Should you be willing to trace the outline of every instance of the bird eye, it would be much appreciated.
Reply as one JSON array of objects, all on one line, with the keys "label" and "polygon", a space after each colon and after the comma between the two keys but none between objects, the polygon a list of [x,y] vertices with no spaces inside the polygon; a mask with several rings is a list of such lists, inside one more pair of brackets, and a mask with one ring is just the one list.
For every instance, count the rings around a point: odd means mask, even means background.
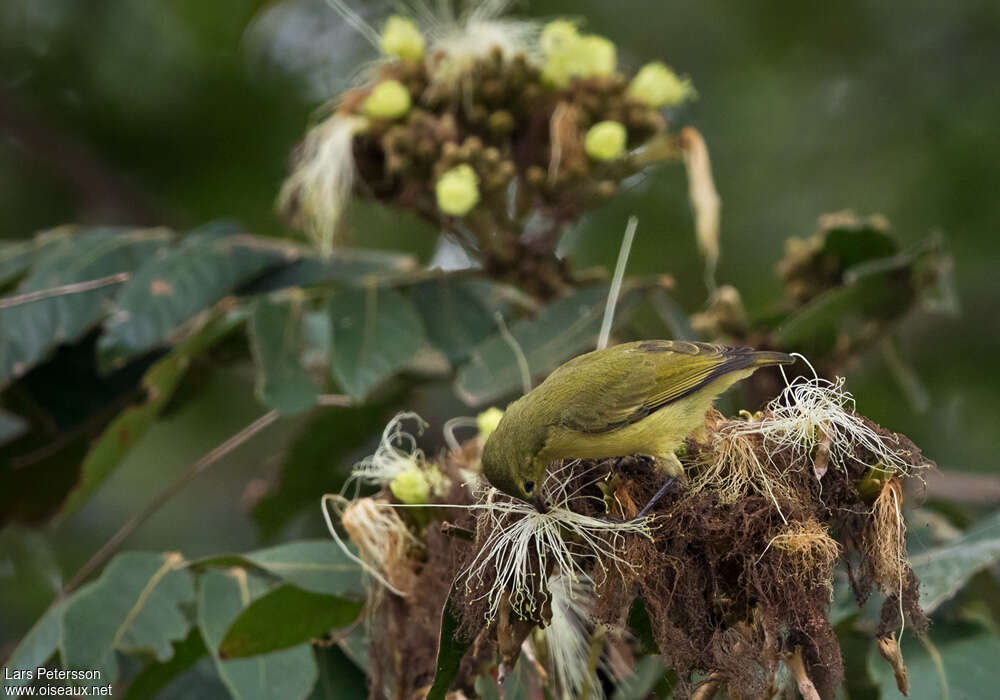
[{"label": "bird eye", "polygon": [[534,491],[535,483],[532,481],[525,481],[523,485],[525,493],[530,495]]}]

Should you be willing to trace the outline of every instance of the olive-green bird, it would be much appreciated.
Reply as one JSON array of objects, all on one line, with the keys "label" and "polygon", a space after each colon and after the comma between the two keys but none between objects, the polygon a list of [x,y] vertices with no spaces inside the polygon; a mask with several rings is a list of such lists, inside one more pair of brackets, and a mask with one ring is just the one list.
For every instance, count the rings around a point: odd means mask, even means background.
[{"label": "olive-green bird", "polygon": [[675,452],[686,437],[702,425],[705,414],[719,394],[762,367],[795,362],[792,356],[782,353],[683,341],[651,340],[627,343],[578,356],[558,368],[541,384],[508,407],[499,423],[486,442],[482,457],[482,471],[493,487],[545,509],[541,489],[549,465],[556,460],[581,458],[598,459],[638,454],[655,457],[672,477],[683,473]]}]

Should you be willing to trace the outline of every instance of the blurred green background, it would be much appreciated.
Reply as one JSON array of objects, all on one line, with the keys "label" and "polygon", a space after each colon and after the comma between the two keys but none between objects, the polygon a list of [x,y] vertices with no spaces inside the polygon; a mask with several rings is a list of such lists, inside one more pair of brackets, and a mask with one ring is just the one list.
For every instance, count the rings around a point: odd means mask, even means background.
[{"label": "blurred green background", "polygon": [[[519,4],[516,13],[540,17],[571,15],[618,43],[622,63],[633,67],[660,57],[693,79],[700,98],[675,116],[674,123],[696,125],[709,145],[723,208],[721,282],[737,285],[751,311],[764,311],[781,289],[773,270],[787,237],[812,233],[818,214],[844,209],[886,215],[903,244],[912,244],[938,230],[947,236],[955,257],[955,279],[964,312],[958,317],[920,315],[901,328],[901,353],[929,394],[932,408],[921,413],[908,401],[876,351],[847,370],[862,413],[909,436],[944,468],[995,474],[1000,376],[992,362],[1000,355],[1000,127],[1000,95],[995,70],[1000,64],[1000,4],[993,2],[843,2],[827,5],[793,2],[550,1]],[[351,82],[353,73],[375,53],[320,0],[255,1],[246,0],[3,0],[0,17],[0,238],[18,239],[66,222],[170,225],[182,229],[219,217],[237,218],[257,234],[287,235],[272,206],[291,151],[318,105]],[[63,576],[73,571],[145,500],[203,453],[262,412],[253,397],[251,366],[220,364],[197,373],[198,401],[179,401],[85,510],[39,537],[8,529],[0,537],[0,648],[18,639],[47,604]],[[628,272],[674,274],[678,298],[689,312],[698,310],[705,300],[682,167],[665,166],[643,178],[568,234],[564,247],[580,266],[613,264],[627,216],[637,214],[641,226]],[[182,551],[189,556],[255,547],[260,537],[245,511],[303,419],[290,419],[235,453],[151,520],[128,547]],[[431,235],[400,236],[390,219],[382,230],[364,229],[357,242],[368,247],[408,248],[428,260],[435,246]],[[456,398],[440,393],[412,398],[438,418],[464,413]],[[319,510],[289,526],[295,534],[319,533]],[[357,3],[357,9],[377,24],[391,3]],[[19,566],[26,558],[44,562],[42,566]]]}]

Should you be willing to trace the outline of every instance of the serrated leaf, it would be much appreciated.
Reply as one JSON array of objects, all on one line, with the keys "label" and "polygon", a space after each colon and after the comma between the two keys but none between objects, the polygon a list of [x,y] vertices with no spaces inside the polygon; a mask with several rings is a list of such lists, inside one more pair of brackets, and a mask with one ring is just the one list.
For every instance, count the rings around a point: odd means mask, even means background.
[{"label": "serrated leaf", "polygon": [[141,379],[147,402],[126,409],[115,418],[89,450],[81,467],[79,480],[62,507],[60,517],[65,518],[87,503],[93,494],[122,462],[131,449],[156,422],[160,414],[173,396],[194,357],[208,349],[238,327],[247,316],[243,310],[238,309],[230,312],[221,312],[151,367]]},{"label": "serrated leaf", "polygon": [[321,594],[340,595],[361,599],[365,594],[360,566],[346,556],[333,540],[304,540],[284,544],[244,554],[212,557],[196,561],[197,566],[240,566],[255,567],[305,590]]},{"label": "serrated leaf", "polygon": [[[59,646],[62,615],[68,601],[64,600],[52,605],[34,624],[5,662],[5,667],[11,669],[34,669],[45,664],[56,652]],[[26,679],[4,679],[3,687],[28,685],[33,681]]]},{"label": "serrated leaf", "polygon": [[193,666],[208,653],[198,628],[193,628],[185,640],[174,644],[174,651],[170,659],[166,661],[153,660],[146,665],[129,685],[125,695],[125,700],[147,700],[158,696],[159,691],[167,686]]},{"label": "serrated leaf", "polygon": [[308,644],[247,659],[221,659],[216,651],[230,625],[253,600],[266,592],[266,584],[256,577],[242,570],[234,569],[228,572],[208,571],[200,577],[198,600],[198,623],[205,643],[213,657],[219,675],[235,700],[302,700],[307,697],[315,684],[318,673],[314,657]]},{"label": "serrated leaf", "polygon": [[331,297],[328,307],[331,323],[333,354],[331,364],[334,377],[347,393],[359,400],[364,398],[377,386],[410,363],[425,341],[424,329],[420,318],[412,303],[396,290],[371,287],[362,289],[352,288],[337,292]]},{"label": "serrated leaf", "polygon": [[447,600],[442,611],[434,680],[425,700],[444,700],[449,689],[459,671],[461,661],[471,642],[463,638],[459,631],[461,624],[459,613],[457,609],[460,583],[457,579],[453,583]]},{"label": "serrated leaf", "polygon": [[330,631],[348,626],[359,617],[363,603],[336,596],[307,591],[290,584],[284,584],[268,592],[250,603],[231,624],[219,646],[219,654],[223,659],[254,656],[306,644]]},{"label": "serrated leaf", "polygon": [[364,281],[374,283],[397,276],[402,273],[418,269],[416,258],[410,254],[387,251],[342,247],[335,250],[331,258],[326,259],[315,256],[308,256],[287,265],[266,273],[249,285],[246,291],[250,293],[270,292],[290,287],[304,287],[333,282],[359,283]]},{"label": "serrated leaf", "polygon": [[943,546],[936,547],[913,557],[910,563],[920,583],[920,605],[928,614],[956,594],[970,578],[980,571],[1000,561],[1000,511],[992,516],[979,522],[957,541]]},{"label": "serrated leaf", "polygon": [[319,670],[319,678],[308,700],[365,700],[368,696],[367,679],[364,673],[337,647],[316,647],[315,653]]},{"label": "serrated leaf", "polygon": [[465,360],[474,347],[496,331],[496,323],[490,310],[481,302],[476,289],[468,280],[449,278],[427,280],[413,286],[411,290],[412,298],[422,318],[428,337],[432,344],[443,352],[451,363],[455,365]]},{"label": "serrated leaf", "polygon": [[189,623],[180,606],[194,600],[193,576],[184,567],[184,559],[176,553],[162,554],[127,552],[115,557],[97,580],[84,587],[68,600],[63,614],[60,648],[64,667],[71,669],[97,669],[101,671],[101,679],[93,682],[97,685],[114,682],[119,673],[115,652],[149,652],[162,662],[168,660],[173,654],[172,642],[183,639],[188,633]]},{"label": "serrated leaf", "polygon": [[[0,386],[23,374],[46,357],[56,345],[75,341],[103,319],[123,285],[115,281],[92,289],[57,294],[0,310]],[[17,296],[78,283],[92,282],[120,274],[131,274],[171,240],[172,234],[162,229],[132,231],[114,228],[86,229],[49,247],[41,254],[30,273],[17,288]]]},{"label": "serrated leaf", "polygon": [[[608,289],[602,286],[581,289],[569,297],[557,300],[542,309],[535,318],[521,320],[511,326],[510,330],[524,354],[530,374],[534,377],[546,375],[567,360],[585,351],[594,349],[602,320]],[[455,385],[457,393],[468,404],[476,406],[513,394],[522,388],[522,377],[515,351],[501,333],[496,333],[484,341],[472,351],[469,362],[459,370]],[[636,290],[622,294],[615,319],[620,322],[627,317],[639,297]]]},{"label": "serrated leaf", "polygon": [[[910,700],[939,700],[944,697],[953,700],[977,700],[992,696],[1000,684],[1000,636],[993,630],[973,624],[963,623],[936,622],[929,631],[930,648],[909,634],[904,634],[901,650],[908,674]],[[882,689],[882,698],[893,699],[904,697],[897,689],[892,670],[873,647],[869,655],[869,668]]]},{"label": "serrated leaf", "polygon": [[43,232],[30,240],[4,243],[0,243],[0,288],[5,287],[27,272],[43,252],[60,241],[69,237],[73,231],[73,227],[62,227]]},{"label": "serrated leaf", "polygon": [[302,359],[305,349],[303,296],[293,291],[292,293],[261,298],[255,304],[248,328],[248,332],[256,367],[256,393],[261,402],[285,415],[292,415],[307,410],[316,404],[318,389],[303,365]]},{"label": "serrated leaf", "polygon": [[287,249],[274,242],[235,232],[232,224],[213,224],[194,232],[179,245],[145,264],[137,270],[118,296],[116,310],[105,326],[105,331],[98,344],[99,360],[105,369],[120,366],[129,359],[163,344],[180,326],[271,266],[286,260]]}]

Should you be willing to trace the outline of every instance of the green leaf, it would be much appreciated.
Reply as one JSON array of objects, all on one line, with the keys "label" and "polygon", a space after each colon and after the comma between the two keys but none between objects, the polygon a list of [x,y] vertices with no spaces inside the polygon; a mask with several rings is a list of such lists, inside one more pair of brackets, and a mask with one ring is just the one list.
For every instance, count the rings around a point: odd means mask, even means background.
[{"label": "green leaf", "polygon": [[207,226],[191,234],[178,246],[142,266],[125,286],[117,300],[117,310],[105,326],[105,331],[98,344],[100,365],[106,368],[119,367],[131,358],[163,344],[184,323],[212,306],[243,283],[254,278],[267,268],[285,260],[290,248],[259,238],[234,232],[232,224],[219,223]]},{"label": "green leaf", "polygon": [[249,285],[247,291],[253,293],[271,292],[289,287],[302,287],[333,282],[360,283],[377,283],[418,269],[416,258],[408,254],[389,251],[342,247],[335,250],[331,258],[325,259],[315,256],[305,257],[288,265],[266,273]]},{"label": "green leaf", "polygon": [[366,674],[370,672],[371,662],[369,651],[369,639],[364,625],[358,625],[339,640],[338,645],[348,659],[361,671]]},{"label": "green leaf", "polygon": [[165,407],[174,395],[194,357],[211,347],[240,325],[247,315],[242,309],[227,312],[221,312],[149,369],[142,380],[147,402],[126,409],[115,418],[89,450],[81,468],[79,480],[62,507],[59,518],[64,519],[87,503],[93,494],[115,470],[138,441],[156,422]]},{"label": "green leaf", "polygon": [[826,291],[786,318],[776,330],[775,339],[782,348],[801,352],[809,356],[818,357],[837,349],[843,352],[863,346],[878,337],[886,324],[897,321],[923,301],[930,305],[933,298],[947,296],[948,274],[952,259],[943,251],[939,240],[931,239],[910,251],[887,257],[859,260],[843,273],[843,285]]},{"label": "green leaf", "polygon": [[303,366],[302,359],[305,348],[303,321],[303,297],[300,290],[293,290],[289,293],[261,298],[256,303],[249,324],[248,331],[257,371],[256,390],[258,397],[267,407],[276,409],[285,416],[299,413],[315,406],[318,393],[317,387]]},{"label": "green leaf", "polygon": [[449,278],[427,280],[413,286],[411,292],[413,300],[422,318],[430,342],[445,354],[450,362],[455,365],[465,360],[474,347],[496,331],[496,323],[491,312],[479,297],[478,288],[469,280]]},{"label": "green leaf", "polygon": [[823,248],[820,254],[832,258],[832,263],[838,270],[845,271],[860,263],[881,258],[891,257],[899,252],[899,246],[893,238],[867,221],[859,221],[856,226],[842,226],[828,230],[825,237]]},{"label": "green leaf", "polygon": [[351,458],[358,450],[376,439],[402,398],[401,392],[394,392],[378,402],[354,407],[323,407],[310,415],[285,456],[276,486],[255,505],[252,515],[264,538],[273,537],[296,515],[308,508],[314,515],[318,507],[317,487],[327,492],[335,492],[342,486],[351,464]]},{"label": "green leaf", "polygon": [[7,412],[0,409],[0,447],[4,444],[12,441],[24,433],[28,427],[28,423],[22,417]]},{"label": "green leaf", "polygon": [[[57,345],[75,341],[103,319],[112,301],[122,288],[121,283],[110,283],[89,290],[58,294],[0,310],[0,386],[22,375],[39,362]],[[131,273],[170,241],[172,234],[162,229],[131,231],[113,228],[85,229],[73,236],[64,238],[46,249],[29,274],[16,289],[18,295],[47,290],[67,285],[98,280],[122,273]]]},{"label": "green leaf", "polygon": [[200,632],[197,628],[193,628],[185,640],[174,644],[174,653],[168,661],[155,660],[147,664],[129,685],[125,695],[125,700],[144,700],[156,697],[161,689],[166,687],[195,664],[208,653]]},{"label": "green leaf", "polygon": [[193,563],[198,566],[242,566],[255,567],[307,591],[330,595],[341,595],[361,599],[365,595],[360,566],[346,556],[333,540],[303,540],[239,555],[226,555],[199,560]]},{"label": "green leaf", "polygon": [[777,330],[775,337],[780,347],[795,350],[812,357],[824,356],[846,340],[853,346],[864,344],[874,338],[878,323],[883,323],[898,318],[909,308],[915,298],[908,262],[897,258],[876,261],[878,266],[868,263],[853,267],[853,274],[844,286],[834,288],[822,294],[786,319]]},{"label": "green leaf", "polygon": [[316,647],[315,652],[316,658],[319,669],[319,679],[308,700],[365,700],[368,696],[367,679],[364,673],[337,647]]},{"label": "green leaf", "polygon": [[[583,352],[594,349],[602,320],[608,289],[602,286],[581,289],[569,297],[558,300],[543,308],[535,318],[521,320],[511,326],[510,330],[524,354],[530,372],[533,377],[546,375],[567,360]],[[459,370],[455,386],[460,397],[467,403],[474,406],[482,405],[519,391],[522,386],[522,378],[516,353],[502,334],[496,333],[477,346],[471,353],[470,361]],[[621,323],[628,315],[638,299],[638,292],[633,290],[622,295],[618,305],[616,320]]]},{"label": "green leaf", "polygon": [[[58,650],[60,639],[61,620],[67,601],[63,600],[54,604],[39,618],[5,661],[5,667],[12,669],[34,669],[45,664]],[[4,679],[3,687],[29,685],[32,681],[25,679]]]},{"label": "green leaf", "polygon": [[[153,697],[157,700],[190,700],[194,698],[208,700],[230,700],[231,696],[228,689],[220,678],[213,659],[205,654],[190,667],[171,680],[166,687],[159,690]],[[126,700],[133,700],[126,690]]]},{"label": "green leaf", "polygon": [[459,631],[461,622],[456,608],[459,595],[458,591],[460,584],[457,579],[452,585],[449,595],[442,612],[437,657],[435,666],[436,670],[433,684],[428,693],[425,700],[444,700],[447,693],[459,670],[462,659],[471,642],[463,638]]},{"label": "green leaf", "polygon": [[207,647],[212,655],[219,675],[235,700],[304,700],[315,685],[318,673],[314,657],[308,644],[251,658],[222,660],[216,652],[230,626],[251,603],[257,597],[266,591],[266,584],[257,577],[239,569],[232,569],[226,572],[208,571],[199,578],[198,623]]},{"label": "green leaf", "polygon": [[412,303],[396,290],[369,287],[362,289],[353,288],[340,291],[331,296],[328,308],[330,316],[333,345],[332,371],[335,378],[348,394],[357,399],[363,399],[377,386],[408,364],[414,357],[425,341],[424,329],[419,316]]},{"label": "green leaf", "polygon": [[40,233],[30,240],[0,243],[0,288],[4,287],[25,274],[43,252],[52,246],[69,237],[73,231],[73,227],[61,227]]},{"label": "green leaf", "polygon": [[236,619],[230,626],[219,646],[219,655],[223,658],[242,658],[290,648],[322,636],[332,630],[348,626],[358,618],[363,604],[342,597],[306,591],[290,584],[284,584],[253,601]]},{"label": "green leaf", "polygon": [[119,674],[115,652],[150,652],[160,661],[167,661],[173,654],[172,641],[183,639],[188,633],[189,623],[179,606],[194,600],[193,577],[184,567],[183,557],[175,553],[162,554],[127,552],[116,556],[98,579],[81,589],[67,602],[63,616],[60,648],[64,667],[72,669],[101,669],[101,680],[93,682],[98,685],[114,682]]},{"label": "green leaf", "polygon": [[920,602],[923,609],[929,613],[956,594],[970,578],[980,571],[1000,561],[1000,511],[976,524],[957,541],[931,549],[913,557],[910,564],[921,583]]},{"label": "green leaf", "polygon": [[[912,700],[978,700],[985,697],[991,697],[1000,685],[1000,636],[993,630],[973,624],[938,622],[931,627],[929,634],[930,647],[906,633],[901,646],[908,674],[910,688],[908,697]],[[896,686],[891,668],[879,655],[874,647],[869,655],[869,664],[873,677],[879,681],[884,699],[904,698]]]}]

